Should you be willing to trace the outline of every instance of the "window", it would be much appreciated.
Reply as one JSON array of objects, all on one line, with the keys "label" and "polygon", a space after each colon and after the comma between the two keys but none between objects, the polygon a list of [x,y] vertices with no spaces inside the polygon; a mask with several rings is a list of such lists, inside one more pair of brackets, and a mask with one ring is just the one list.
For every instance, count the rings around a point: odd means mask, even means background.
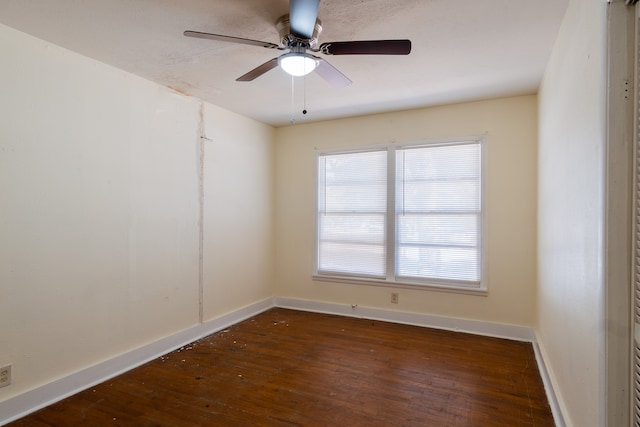
[{"label": "window", "polygon": [[401,145],[392,144],[365,150],[319,153],[318,158],[316,278],[321,279],[407,286],[431,286],[469,290],[486,291],[483,265],[484,225],[483,178],[485,158],[483,137],[476,139]]}]

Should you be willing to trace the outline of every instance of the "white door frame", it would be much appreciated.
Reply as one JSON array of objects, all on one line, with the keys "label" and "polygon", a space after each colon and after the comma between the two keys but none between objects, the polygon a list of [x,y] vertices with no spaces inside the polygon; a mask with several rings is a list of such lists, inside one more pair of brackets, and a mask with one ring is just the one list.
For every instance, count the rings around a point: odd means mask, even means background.
[{"label": "white door frame", "polygon": [[640,190],[640,183],[633,178],[640,173],[634,156],[640,147],[634,145],[635,107],[638,98],[635,91],[636,47],[636,8],[628,4],[636,1],[611,0],[607,8],[606,115],[606,135],[604,159],[605,181],[604,243],[603,330],[605,339],[602,357],[604,364],[601,378],[604,394],[601,398],[603,419],[600,424],[609,427],[634,425],[632,395],[632,325],[630,297],[632,293],[632,265],[640,269],[640,264],[634,250],[636,238],[640,244],[640,230],[634,230],[640,219],[640,207],[635,202],[634,189]]}]

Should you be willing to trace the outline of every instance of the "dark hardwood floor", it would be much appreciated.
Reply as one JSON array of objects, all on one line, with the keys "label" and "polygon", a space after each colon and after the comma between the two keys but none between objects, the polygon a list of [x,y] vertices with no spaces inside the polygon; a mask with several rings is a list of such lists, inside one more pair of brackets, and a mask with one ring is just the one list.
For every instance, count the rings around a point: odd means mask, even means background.
[{"label": "dark hardwood floor", "polygon": [[407,426],[553,426],[553,420],[530,343],[375,321],[280,309],[273,309],[175,351],[104,383],[86,390],[10,424],[14,426]]}]

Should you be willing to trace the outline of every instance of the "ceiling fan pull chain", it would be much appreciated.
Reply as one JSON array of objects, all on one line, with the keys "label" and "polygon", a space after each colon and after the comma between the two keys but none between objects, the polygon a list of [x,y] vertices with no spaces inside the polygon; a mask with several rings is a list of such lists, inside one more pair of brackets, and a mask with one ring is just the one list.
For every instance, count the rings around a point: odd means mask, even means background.
[{"label": "ceiling fan pull chain", "polygon": [[294,113],[295,115],[294,108],[294,78],[295,77],[291,76],[291,114],[290,123],[293,124],[296,122],[295,118]]},{"label": "ceiling fan pull chain", "polygon": [[305,115],[307,114],[306,103],[306,75],[304,75],[303,78],[303,107],[302,114]]}]

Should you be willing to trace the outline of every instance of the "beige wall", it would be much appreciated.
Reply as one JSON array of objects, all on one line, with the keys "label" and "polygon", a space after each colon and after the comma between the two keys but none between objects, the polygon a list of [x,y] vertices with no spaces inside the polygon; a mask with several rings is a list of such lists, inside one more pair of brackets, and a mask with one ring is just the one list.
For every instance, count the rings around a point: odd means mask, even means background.
[{"label": "beige wall", "polygon": [[[277,129],[276,168],[276,295],[286,297],[372,307],[533,327],[535,318],[536,200],[537,100],[535,96],[518,97],[301,125]],[[422,290],[399,289],[400,301],[398,305],[390,303],[391,288],[315,281],[311,278],[314,249],[315,150],[320,149],[350,147],[390,142],[477,135],[488,134],[488,257],[489,296],[466,295]]]},{"label": "beige wall", "polygon": [[204,230],[204,320],[208,320],[231,308],[236,309],[265,298],[272,296],[274,271],[273,201],[274,195],[273,184],[273,148],[274,128],[207,104],[205,109],[204,174],[205,179],[204,192],[205,207]]},{"label": "beige wall", "polygon": [[540,136],[539,148],[538,249],[538,327],[539,343],[545,357],[568,426],[582,427],[604,425],[602,401],[604,397],[602,348],[604,344],[603,325],[603,255],[605,130],[605,28],[606,2],[574,0],[570,4],[544,78],[539,96]]},{"label": "beige wall", "polygon": [[[199,101],[0,25],[0,118],[0,287],[3,302],[0,311],[0,365],[13,364],[13,384],[0,389],[0,402],[29,390],[197,324],[202,302],[206,321],[269,296],[272,286],[271,216],[272,128],[205,104],[201,117]],[[204,172],[204,230],[206,240],[202,287],[204,299],[200,301],[200,193],[199,176]],[[204,171],[200,170],[200,129],[206,130]],[[223,255],[230,265],[218,262]],[[251,262],[242,261],[245,255],[251,256]],[[227,232],[235,233],[231,242]]]}]

